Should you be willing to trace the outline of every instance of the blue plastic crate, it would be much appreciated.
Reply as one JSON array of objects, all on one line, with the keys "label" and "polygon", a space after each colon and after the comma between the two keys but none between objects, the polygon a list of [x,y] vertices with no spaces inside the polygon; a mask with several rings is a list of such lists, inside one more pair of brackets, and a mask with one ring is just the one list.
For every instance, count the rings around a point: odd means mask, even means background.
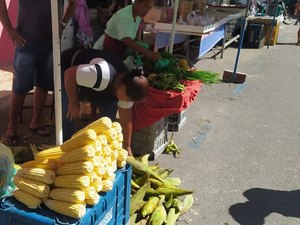
[{"label": "blue plastic crate", "polygon": [[97,205],[93,206],[87,206],[87,211],[83,218],[79,219],[74,219],[57,213],[48,209],[42,203],[41,208],[31,210],[18,201],[13,197],[6,197],[1,199],[0,204],[0,223],[4,225],[125,225],[129,222],[130,208],[131,175],[132,171],[131,166],[127,165],[126,167],[117,171],[113,190],[106,193],[100,193],[100,199]]}]

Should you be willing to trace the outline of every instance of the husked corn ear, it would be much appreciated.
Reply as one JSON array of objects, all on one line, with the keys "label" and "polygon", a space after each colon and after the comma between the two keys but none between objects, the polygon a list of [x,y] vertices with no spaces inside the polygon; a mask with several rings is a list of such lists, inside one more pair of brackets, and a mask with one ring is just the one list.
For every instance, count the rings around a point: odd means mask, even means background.
[{"label": "husked corn ear", "polygon": [[89,176],[83,175],[63,175],[61,176],[56,176],[54,183],[54,184],[56,187],[69,188],[76,188],[83,189],[89,186],[90,184],[90,180]]},{"label": "husked corn ear", "polygon": [[92,162],[94,166],[99,166],[101,161],[101,157],[99,156],[95,156],[91,159],[91,163]]},{"label": "husked corn ear", "polygon": [[127,162],[125,161],[117,161],[117,167],[122,168],[126,165]]},{"label": "husked corn ear", "polygon": [[102,191],[103,185],[102,178],[100,177],[98,177],[95,179],[94,180],[91,184],[91,187],[92,185],[95,189],[97,193],[98,192]]},{"label": "husked corn ear", "polygon": [[119,149],[118,154],[118,159],[116,160],[121,161],[126,161],[126,160],[128,156],[128,152],[124,149]]},{"label": "husked corn ear", "polygon": [[88,174],[93,171],[94,167],[93,163],[89,161],[83,161],[85,162],[78,161],[80,162],[76,162],[64,164],[57,169],[56,172],[57,175],[61,175],[84,174]]},{"label": "husked corn ear", "polygon": [[50,198],[57,200],[69,202],[76,203],[83,203],[85,199],[85,191],[79,189],[67,188],[55,188],[50,191]]},{"label": "husked corn ear", "polygon": [[96,153],[100,153],[102,149],[102,143],[99,139],[98,141],[98,136],[97,139],[94,143],[94,148],[95,146]]},{"label": "husked corn ear", "polygon": [[83,217],[86,212],[86,206],[83,204],[79,204],[61,201],[49,199],[50,200],[48,200],[44,202],[47,207],[52,210],[58,213],[74,218],[79,218]]},{"label": "husked corn ear", "polygon": [[95,194],[89,198],[85,200],[86,204],[91,205],[95,205],[99,202],[100,198],[99,194],[97,193]]},{"label": "husked corn ear", "polygon": [[22,168],[17,171],[17,175],[21,176],[22,177],[30,179],[35,181],[42,182],[46,184],[52,184],[54,181],[55,177],[55,173],[51,170],[47,170],[40,168]]},{"label": "husked corn ear", "polygon": [[123,135],[120,131],[118,134],[117,132],[117,136],[116,140],[119,142],[123,142],[123,138],[124,140]]},{"label": "husked corn ear", "polygon": [[107,179],[114,180],[115,176],[116,176],[112,168],[109,168],[108,171],[107,169],[105,174],[103,174],[102,178],[105,179]]},{"label": "husked corn ear", "polygon": [[104,146],[108,144],[108,142],[106,136],[104,134],[100,134],[99,136],[98,134],[98,139],[102,144],[102,146]]},{"label": "husked corn ear", "polygon": [[108,179],[104,180],[102,180],[103,184],[102,190],[103,192],[107,192],[113,189],[113,181]]},{"label": "husked corn ear", "polygon": [[41,203],[41,199],[33,195],[21,190],[15,190],[13,193],[13,195],[17,200],[25,205],[29,208],[31,209],[35,209],[38,208]]},{"label": "husked corn ear", "polygon": [[94,183],[94,180],[98,178],[98,175],[96,171],[95,170],[95,166],[94,169],[89,175],[91,184],[93,181]]},{"label": "husked corn ear", "polygon": [[112,149],[111,152],[111,158],[113,159],[117,159],[118,158],[118,154],[119,154],[117,149]]},{"label": "husked corn ear", "polygon": [[108,129],[102,132],[102,135],[103,133],[106,137],[108,142],[109,143],[116,139],[117,135],[117,131],[113,128],[109,128],[111,129]]},{"label": "husked corn ear", "polygon": [[106,173],[107,167],[106,169],[107,165],[106,163],[106,165],[102,164],[100,164],[100,165],[94,168],[94,171],[99,175],[97,176],[101,176]]},{"label": "husked corn ear", "polygon": [[73,137],[65,142],[60,146],[62,151],[65,152],[71,151],[75,149],[89,144],[93,144],[97,139],[97,135],[95,131],[92,129],[86,129],[85,131],[81,132],[77,135]]},{"label": "husked corn ear", "polygon": [[60,158],[63,153],[60,147],[58,146],[56,147],[55,147],[43,150],[35,154],[34,158],[39,161],[47,159],[56,159]]},{"label": "husked corn ear", "polygon": [[19,189],[35,196],[39,198],[46,198],[48,197],[50,192],[50,188],[48,185],[41,182],[34,181],[26,178],[21,177],[17,175],[15,175],[13,181],[14,185]]},{"label": "husked corn ear", "polygon": [[122,128],[120,123],[118,122],[113,122],[112,124],[112,128],[114,128],[118,133],[122,132]]},{"label": "husked corn ear", "polygon": [[97,194],[95,187],[91,186],[90,186],[85,189],[84,190],[85,195],[85,199],[89,199],[93,198],[95,194]]},{"label": "husked corn ear", "polygon": [[111,128],[112,126],[112,122],[110,118],[106,117],[102,117],[98,119],[85,127],[77,132],[72,136],[76,136],[85,131],[88,129],[92,129],[95,130],[96,133],[99,134],[106,130]]},{"label": "husked corn ear", "polygon": [[31,160],[33,161],[29,161],[22,164],[21,165],[22,168],[40,168],[48,170],[53,170],[56,168],[56,164],[55,161],[51,160],[44,160],[40,162],[41,161]]},{"label": "husked corn ear", "polygon": [[111,142],[110,141],[110,145],[109,143],[111,149],[113,150],[117,150],[120,146],[118,141],[116,139]]},{"label": "husked corn ear", "polygon": [[109,145],[105,145],[104,147],[103,145],[102,154],[104,156],[110,156],[111,153],[111,149]]},{"label": "husked corn ear", "polygon": [[109,165],[108,169],[109,168],[108,170],[112,172],[116,171],[117,169],[117,159],[111,159],[111,160],[108,165]]},{"label": "husked corn ear", "polygon": [[60,157],[60,161],[64,163],[69,163],[73,162],[84,161],[89,159],[95,156],[96,152],[95,147],[91,144],[81,147],[77,148],[68,152],[66,152]]}]

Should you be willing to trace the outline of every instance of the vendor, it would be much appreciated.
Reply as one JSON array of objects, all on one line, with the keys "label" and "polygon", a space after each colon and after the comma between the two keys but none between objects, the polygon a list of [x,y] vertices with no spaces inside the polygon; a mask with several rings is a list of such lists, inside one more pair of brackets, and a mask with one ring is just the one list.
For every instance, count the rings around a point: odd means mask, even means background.
[{"label": "vendor", "polygon": [[100,117],[106,116],[115,121],[117,110],[119,113],[119,117],[123,132],[124,139],[123,143],[123,147],[127,150],[129,154],[132,154],[130,146],[131,142],[132,120],[132,110],[133,102],[140,101],[146,96],[148,85],[147,79],[143,76],[141,71],[137,69],[130,72],[126,68],[119,57],[111,53],[106,52],[94,49],[83,49],[81,50],[71,49],[62,53],[61,62],[64,78],[62,81],[63,85],[62,95],[63,131],[64,141],[68,140],[74,132],[74,120],[80,117],[80,101],[88,101],[100,108]]},{"label": "vendor", "polygon": [[154,0],[135,0],[133,5],[129,5],[121,9],[115,13],[107,23],[106,27],[105,32],[94,44],[93,48],[113,52],[119,55],[124,58],[125,57],[125,53],[128,48],[135,52],[140,54],[147,58],[154,60],[160,59],[160,55],[156,52],[155,52],[143,47],[136,43],[135,39],[142,19],[149,11],[152,8]]}]

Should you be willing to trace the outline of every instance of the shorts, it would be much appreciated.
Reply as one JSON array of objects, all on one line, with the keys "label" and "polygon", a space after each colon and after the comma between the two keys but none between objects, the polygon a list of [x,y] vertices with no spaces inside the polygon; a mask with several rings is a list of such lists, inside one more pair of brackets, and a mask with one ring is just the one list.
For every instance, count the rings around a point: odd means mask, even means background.
[{"label": "shorts", "polygon": [[14,64],[13,90],[14,94],[25,95],[29,91],[35,86],[45,90],[52,91],[54,90],[53,65],[53,51],[52,44],[34,44],[26,43],[25,47],[16,47],[15,53]]}]

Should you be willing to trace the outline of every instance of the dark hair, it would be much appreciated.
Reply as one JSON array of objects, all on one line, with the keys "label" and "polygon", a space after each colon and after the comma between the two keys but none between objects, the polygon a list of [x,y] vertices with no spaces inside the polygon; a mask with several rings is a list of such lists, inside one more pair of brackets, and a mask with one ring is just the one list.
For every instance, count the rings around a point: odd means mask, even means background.
[{"label": "dark hair", "polygon": [[126,94],[130,99],[130,100],[135,102],[138,101],[142,100],[146,95],[147,94],[148,84],[147,78],[143,76],[143,70],[140,68],[136,68],[138,69],[131,70],[131,72],[127,74],[123,77],[122,82],[125,85],[126,89]]}]

